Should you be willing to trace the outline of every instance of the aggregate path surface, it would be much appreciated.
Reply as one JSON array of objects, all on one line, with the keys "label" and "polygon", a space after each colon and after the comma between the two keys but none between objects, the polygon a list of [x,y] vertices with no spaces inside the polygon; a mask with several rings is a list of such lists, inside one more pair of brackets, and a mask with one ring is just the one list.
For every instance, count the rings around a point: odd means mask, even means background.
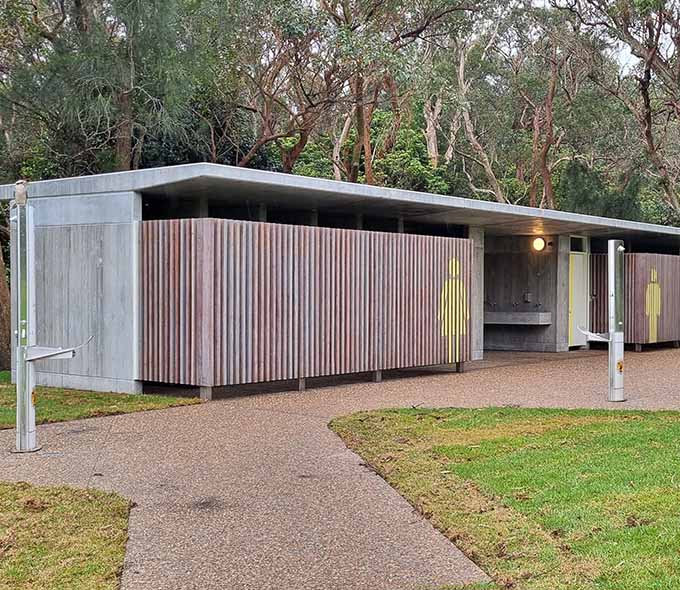
[{"label": "aggregate path surface", "polygon": [[[377,383],[358,382],[299,392],[257,393],[194,406],[64,423],[38,427],[43,450],[30,456],[0,452],[0,467],[3,478],[38,483],[90,486],[117,491],[136,502],[131,514],[127,554],[122,583],[124,589],[253,589],[262,590],[343,589],[392,590],[435,587],[484,580],[484,573],[424,520],[392,488],[368,469],[326,426],[332,417],[366,409],[409,406],[468,407],[495,405],[680,409],[680,350],[663,350],[626,356],[628,402],[614,405],[606,403],[607,359],[602,352],[583,352],[560,355],[493,355],[464,374],[404,372],[401,378]],[[14,431],[1,431],[0,448],[9,449],[13,443]]]}]

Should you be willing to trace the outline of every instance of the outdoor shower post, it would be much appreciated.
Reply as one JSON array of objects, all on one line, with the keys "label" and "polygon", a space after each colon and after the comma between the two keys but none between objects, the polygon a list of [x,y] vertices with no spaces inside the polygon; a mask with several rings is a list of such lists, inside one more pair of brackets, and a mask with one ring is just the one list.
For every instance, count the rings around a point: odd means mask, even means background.
[{"label": "outdoor shower post", "polygon": [[16,267],[12,269],[15,279],[15,298],[13,302],[15,311],[14,339],[17,401],[16,408],[16,442],[15,453],[27,453],[37,451],[41,448],[37,441],[34,391],[35,385],[35,361],[47,359],[69,359],[74,357],[77,351],[91,341],[93,336],[80,346],[68,348],[36,346],[35,281],[35,263],[33,207],[28,204],[27,182],[20,180],[15,185],[15,198],[10,205],[10,222],[13,226],[16,243],[14,247]]},{"label": "outdoor shower post", "polygon": [[10,217],[16,228],[15,233],[17,241],[15,279],[16,289],[15,298],[16,319],[14,333],[15,349],[17,402],[16,407],[16,452],[30,452],[39,450],[36,435],[35,410],[33,393],[35,380],[34,369],[31,363],[27,361],[28,348],[34,344],[34,317],[35,285],[32,274],[34,269],[33,218],[33,209],[28,203],[26,182],[20,181],[15,184],[15,199],[11,206],[15,209]]},{"label": "outdoor shower post", "polygon": [[625,248],[622,240],[608,240],[608,299],[609,321],[609,387],[608,402],[620,402],[625,401],[624,384],[624,257]]},{"label": "outdoor shower post", "polygon": [[609,329],[608,333],[600,334],[593,333],[580,327],[578,329],[591,341],[608,342],[608,359],[609,379],[608,402],[621,402],[626,401],[624,389],[624,321],[625,316],[624,293],[624,256],[625,248],[622,240],[608,240],[608,307]]}]

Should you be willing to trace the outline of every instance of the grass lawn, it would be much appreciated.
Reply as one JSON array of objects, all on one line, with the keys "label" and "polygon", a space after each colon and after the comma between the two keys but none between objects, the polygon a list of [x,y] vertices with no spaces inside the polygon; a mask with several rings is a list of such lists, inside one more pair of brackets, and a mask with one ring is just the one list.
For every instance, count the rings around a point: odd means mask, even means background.
[{"label": "grass lawn", "polygon": [[117,495],[90,489],[80,490],[64,487],[34,487],[25,483],[0,483],[0,589],[25,590],[112,590],[119,587],[119,578],[125,554],[129,508],[129,502]]},{"label": "grass lawn", "polygon": [[515,590],[668,590],[680,588],[680,413],[660,412],[584,411],[491,408],[471,410],[398,410],[362,413],[335,420],[330,426],[383,477],[496,581],[494,585],[474,588],[511,588]]},{"label": "grass lawn", "polygon": [[[127,413],[201,403],[199,398],[177,397],[161,395],[132,395],[116,393],[105,393],[54,388],[37,387],[35,392],[36,400],[36,420],[38,424],[92,417]],[[7,372],[0,372],[0,429],[15,428],[16,391],[10,380]]]}]

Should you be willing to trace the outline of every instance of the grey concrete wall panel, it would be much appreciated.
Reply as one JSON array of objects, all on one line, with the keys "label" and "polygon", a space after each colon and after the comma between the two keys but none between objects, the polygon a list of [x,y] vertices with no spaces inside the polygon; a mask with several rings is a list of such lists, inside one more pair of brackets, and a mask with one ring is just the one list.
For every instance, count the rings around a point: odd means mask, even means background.
[{"label": "grey concrete wall panel", "polygon": [[36,384],[40,386],[55,387],[80,390],[122,393],[142,393],[143,389],[143,382],[136,380],[108,378],[67,374],[43,372],[36,372]]},{"label": "grey concrete wall panel", "polygon": [[[36,269],[37,343],[48,346],[77,345],[94,335],[94,340],[70,360],[38,362],[37,370],[43,377],[43,383],[48,378],[46,374],[80,377],[83,388],[90,382],[109,380],[128,382],[135,379],[137,349],[134,318],[135,296],[134,259],[136,255],[135,223],[41,227],[36,229]],[[70,379],[71,384],[79,380]]]},{"label": "grey concrete wall panel", "polygon": [[30,199],[35,206],[36,226],[49,226],[83,224],[112,223],[129,223],[141,217],[141,197],[133,192],[120,192],[92,195],[84,195],[53,198],[44,198]]},{"label": "grey concrete wall panel", "polygon": [[558,246],[557,250],[555,299],[554,312],[555,336],[555,352],[561,352],[569,350],[569,278],[570,256],[570,235],[562,235],[557,238]]},{"label": "grey concrete wall panel", "polygon": [[485,292],[484,283],[484,261],[485,233],[483,228],[475,227],[470,227],[468,234],[469,238],[472,242],[473,248],[471,303],[472,354],[471,354],[472,360],[479,360],[483,359],[484,353],[484,296]]},{"label": "grey concrete wall panel", "polygon": [[[470,240],[411,235],[211,219],[144,221],[142,231],[143,349],[142,373],[144,380],[204,386],[225,385],[291,379],[468,361],[472,355],[468,313],[459,313],[471,298],[472,250]],[[445,285],[455,300],[442,315],[451,318],[450,339],[443,335],[440,304]],[[459,275],[451,282],[450,263],[455,259],[459,264]],[[458,355],[449,356],[449,340],[458,346]]]}]

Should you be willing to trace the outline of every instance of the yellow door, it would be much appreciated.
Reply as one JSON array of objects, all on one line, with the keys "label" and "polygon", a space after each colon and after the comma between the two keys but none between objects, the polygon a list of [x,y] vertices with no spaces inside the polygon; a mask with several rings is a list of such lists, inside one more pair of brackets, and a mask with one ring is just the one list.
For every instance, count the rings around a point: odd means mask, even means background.
[{"label": "yellow door", "polygon": [[569,346],[585,346],[587,343],[587,338],[578,328],[588,329],[588,295],[587,291],[588,281],[588,254],[584,252],[573,252],[570,255],[569,278]]}]

